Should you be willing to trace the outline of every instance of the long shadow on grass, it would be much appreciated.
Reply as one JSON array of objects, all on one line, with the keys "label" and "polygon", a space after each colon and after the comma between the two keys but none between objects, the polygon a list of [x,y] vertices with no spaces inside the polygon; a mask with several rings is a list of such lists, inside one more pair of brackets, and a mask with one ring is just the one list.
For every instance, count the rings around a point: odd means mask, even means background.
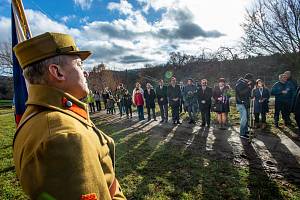
[{"label": "long shadow on grass", "polygon": [[[250,199],[267,199],[265,200],[272,199],[276,200],[279,199],[284,199],[279,190],[277,183],[271,179],[265,170],[264,166],[264,162],[257,153],[252,144],[247,140],[241,139],[241,144],[242,144],[246,159],[247,159],[249,164],[248,179],[247,177],[248,186],[247,186],[250,192],[249,200]],[[239,134],[238,130],[237,132],[232,126],[232,130],[237,134]],[[259,135],[256,136],[259,137]]]},{"label": "long shadow on grass", "polygon": [[[148,166],[152,159],[154,153],[160,148],[159,146],[166,137],[169,131],[160,131],[163,129],[172,129],[166,126],[162,127],[157,125],[152,127],[149,131],[139,133],[132,137],[128,140],[117,145],[117,155],[118,175],[120,179],[121,184],[124,183],[123,188],[128,199],[143,199],[146,192],[144,190],[144,184],[141,183],[145,178],[152,177],[152,175],[147,173],[149,169]],[[157,165],[152,167],[158,167]]]},{"label": "long shadow on grass", "polygon": [[245,183],[241,181],[241,179],[238,168],[233,164],[233,160],[234,156],[232,147],[228,141],[232,133],[231,131],[223,130],[225,131],[214,129],[212,133],[214,135],[215,139],[212,146],[212,151],[208,153],[205,157],[209,162],[207,166],[204,166],[203,183],[203,195],[204,199],[245,199],[247,192]]},{"label": "long shadow on grass", "polygon": [[264,143],[264,144],[273,157],[277,162],[277,167],[279,171],[285,178],[285,179],[291,183],[295,184],[300,185],[300,174],[299,172],[300,166],[296,158],[295,157],[286,146],[282,143],[281,142],[281,138],[276,135],[271,135],[273,136],[266,136],[258,138]]},{"label": "long shadow on grass", "polygon": [[169,130],[169,134],[164,136],[165,140],[157,145],[152,151],[149,157],[146,158],[144,165],[139,168],[139,172],[141,176],[141,180],[138,185],[135,192],[128,199],[145,199],[146,197],[150,197],[150,199],[179,199],[189,195],[193,195],[193,198],[197,199],[195,192],[202,191],[194,188],[201,188],[201,184],[198,183],[201,181],[201,172],[197,169],[201,168],[202,161],[200,156],[193,156],[189,151],[183,151],[192,134],[192,128],[188,129],[178,126],[174,126]]},{"label": "long shadow on grass", "polygon": [[272,181],[269,177],[265,171],[263,166],[263,162],[257,154],[252,145],[252,144],[245,140],[241,140],[244,150],[245,153],[249,163],[249,164],[248,187],[250,191],[250,195],[249,199],[279,200],[283,199],[282,195],[280,194],[279,189],[276,183],[277,182]]},{"label": "long shadow on grass", "polygon": [[300,146],[300,140],[295,138],[295,136],[297,134],[295,134],[297,130],[295,128],[287,127],[290,131],[292,131],[295,135],[293,135],[288,131],[283,128],[280,127],[279,130],[292,140],[299,148]]}]

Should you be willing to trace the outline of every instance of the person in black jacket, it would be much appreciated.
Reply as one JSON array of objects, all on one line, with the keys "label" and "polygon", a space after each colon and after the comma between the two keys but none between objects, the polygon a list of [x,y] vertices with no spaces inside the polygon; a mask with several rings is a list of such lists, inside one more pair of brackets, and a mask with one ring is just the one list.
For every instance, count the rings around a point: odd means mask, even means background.
[{"label": "person in black jacket", "polygon": [[298,133],[300,136],[300,87],[297,88],[299,89],[297,89],[294,101],[294,104],[293,111],[295,115],[295,119],[298,127]]},{"label": "person in black jacket", "polygon": [[148,121],[152,120],[151,119],[151,114],[150,112],[152,111],[154,121],[156,121],[155,106],[155,101],[156,95],[154,89],[153,89],[151,84],[149,83],[146,84],[146,89],[144,91],[144,96],[146,104],[147,111],[148,117]]},{"label": "person in black jacket", "polygon": [[[264,83],[261,79],[257,79],[256,82],[255,88],[252,91],[252,97],[254,101],[254,109],[255,123],[255,127],[257,128],[260,126],[261,129],[264,129],[266,126],[266,113],[270,112],[269,111],[269,104],[268,106],[270,96],[270,92],[268,88],[266,88]],[[260,115],[261,117],[261,124],[259,124],[260,122]]]},{"label": "person in black jacket", "polygon": [[237,109],[240,114],[240,137],[242,138],[249,139],[248,125],[249,115],[250,102],[252,87],[253,83],[251,80],[253,79],[253,75],[248,73],[243,77],[245,78],[240,78],[237,82],[235,87],[236,97],[236,101]]},{"label": "person in black jacket", "polygon": [[202,120],[202,125],[200,126],[204,127],[207,123],[207,127],[210,127],[211,116],[210,109],[211,111],[211,106],[212,100],[211,102],[212,94],[212,88],[208,87],[207,84],[208,83],[207,79],[202,79],[201,81],[201,85],[198,90],[198,103],[201,114]]},{"label": "person in black jacket", "polygon": [[293,100],[293,91],[292,86],[288,83],[286,74],[280,74],[279,77],[279,81],[275,83],[272,87],[271,91],[271,95],[275,95],[275,106],[274,119],[275,125],[278,129],[279,126],[278,121],[279,123],[280,112],[282,115],[282,117],[286,126],[287,126],[291,125],[291,121],[289,116],[290,114],[291,107],[291,103]]},{"label": "person in black jacket", "polygon": [[[182,113],[184,111],[186,114],[187,110],[187,109],[184,102],[183,95],[181,95],[180,100],[179,113]],[[183,91],[185,86],[182,80],[181,82],[180,80],[179,85],[181,94],[183,94]]]},{"label": "person in black jacket", "polygon": [[[107,109],[107,103],[110,95],[112,95],[111,91],[110,93],[108,86],[107,88],[106,86],[102,93],[103,102],[104,102],[105,109]],[[107,112],[108,114],[108,109]]]},{"label": "person in black jacket", "polygon": [[161,116],[161,123],[164,122],[168,123],[168,105],[167,86],[164,86],[164,82],[161,78],[158,83],[159,85],[156,89],[157,102],[158,102],[160,110]]},{"label": "person in black jacket", "polygon": [[170,107],[171,105],[172,116],[173,124],[181,124],[180,120],[179,119],[179,111],[180,103],[181,93],[179,85],[176,84],[176,78],[174,77],[171,78],[171,83],[168,87],[168,91],[167,91],[169,103]]},{"label": "person in black jacket", "polygon": [[132,118],[132,97],[130,93],[129,95],[129,92],[126,88],[125,93],[123,97],[124,99],[124,103],[126,114],[128,120],[130,114],[130,118]]}]

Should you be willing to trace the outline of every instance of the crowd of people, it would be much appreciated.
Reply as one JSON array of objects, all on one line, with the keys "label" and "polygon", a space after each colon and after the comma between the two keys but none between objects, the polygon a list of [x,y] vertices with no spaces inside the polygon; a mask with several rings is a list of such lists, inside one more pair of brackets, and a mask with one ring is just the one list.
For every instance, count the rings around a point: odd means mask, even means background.
[{"label": "crowd of people", "polygon": [[160,123],[168,123],[169,118],[168,114],[169,106],[171,109],[173,124],[181,124],[180,113],[187,112],[189,117],[189,124],[196,124],[196,116],[199,112],[201,116],[201,127],[210,127],[211,121],[211,112],[215,112],[217,116],[218,128],[223,130],[227,129],[228,117],[230,110],[230,100],[235,92],[236,108],[240,115],[240,136],[243,138],[249,138],[249,123],[252,118],[254,123],[254,128],[266,129],[266,116],[269,111],[269,100],[271,96],[275,96],[275,103],[274,124],[278,129],[279,123],[280,113],[286,126],[291,126],[291,120],[290,116],[293,111],[298,128],[300,124],[300,96],[297,81],[292,78],[290,70],[279,75],[279,80],[274,84],[270,90],[266,87],[264,82],[261,78],[255,80],[253,75],[249,73],[237,80],[234,89],[229,86],[224,78],[219,78],[218,82],[213,88],[208,86],[208,79],[201,79],[198,85],[192,78],[188,78],[185,85],[181,80],[178,85],[176,77],[172,77],[169,84],[165,84],[163,79],[159,80],[155,89],[150,83],[147,83],[145,89],[142,88],[140,83],[137,82],[132,92],[129,92],[121,82],[114,92],[107,87],[100,93],[96,90],[93,94],[91,91],[87,98],[91,112],[100,111],[101,107],[100,99],[102,99],[107,114],[115,114],[116,110],[115,106],[116,104],[121,118],[125,114],[127,119],[132,118],[132,106],[136,106],[139,120],[145,120],[144,111],[144,106],[147,111],[147,119],[157,121],[156,110],[156,104],[158,104],[160,112]]}]

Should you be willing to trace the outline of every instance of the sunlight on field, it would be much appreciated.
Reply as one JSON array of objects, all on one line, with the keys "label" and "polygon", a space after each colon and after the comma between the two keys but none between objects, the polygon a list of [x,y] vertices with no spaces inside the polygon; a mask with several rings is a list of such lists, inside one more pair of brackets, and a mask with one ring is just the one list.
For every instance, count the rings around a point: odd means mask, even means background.
[{"label": "sunlight on field", "polygon": [[[300,199],[300,190],[292,183],[271,178],[264,170],[254,167],[258,164],[262,164],[263,160],[249,160],[249,165],[237,165],[232,157],[219,159],[214,151],[227,147],[233,150],[230,144],[222,144],[221,141],[223,136],[218,133],[214,133],[214,138],[210,148],[206,148],[210,140],[205,138],[207,133],[202,130],[191,129],[191,133],[187,133],[185,127],[159,126],[149,123],[137,123],[133,120],[125,123],[115,115],[100,114],[92,119],[99,128],[115,139],[117,153],[116,168],[116,172],[123,190],[128,199],[171,200],[176,199],[192,200],[199,199]],[[17,199],[27,199],[22,190],[16,178],[12,157],[12,141],[15,127],[13,113],[9,108],[5,110],[0,110],[0,159],[0,199],[6,200]],[[232,108],[232,123],[236,123],[236,116],[235,109]],[[186,138],[187,134],[193,139]],[[255,150],[250,148],[246,152]]]}]

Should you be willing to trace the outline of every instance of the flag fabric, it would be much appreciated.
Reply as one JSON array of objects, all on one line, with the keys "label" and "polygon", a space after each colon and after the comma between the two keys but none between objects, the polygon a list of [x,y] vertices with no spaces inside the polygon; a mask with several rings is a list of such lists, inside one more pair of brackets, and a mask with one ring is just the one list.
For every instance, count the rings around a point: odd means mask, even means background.
[{"label": "flag fabric", "polygon": [[[26,82],[23,76],[23,72],[15,55],[12,49],[13,69],[14,91],[15,121],[17,125],[21,119],[22,116],[25,111],[26,107],[25,103],[26,103],[28,96],[27,88],[26,86]],[[27,39],[31,38],[31,34],[27,22],[25,14],[21,0],[13,0],[11,6],[11,22],[12,44],[12,48],[19,43]]]}]

